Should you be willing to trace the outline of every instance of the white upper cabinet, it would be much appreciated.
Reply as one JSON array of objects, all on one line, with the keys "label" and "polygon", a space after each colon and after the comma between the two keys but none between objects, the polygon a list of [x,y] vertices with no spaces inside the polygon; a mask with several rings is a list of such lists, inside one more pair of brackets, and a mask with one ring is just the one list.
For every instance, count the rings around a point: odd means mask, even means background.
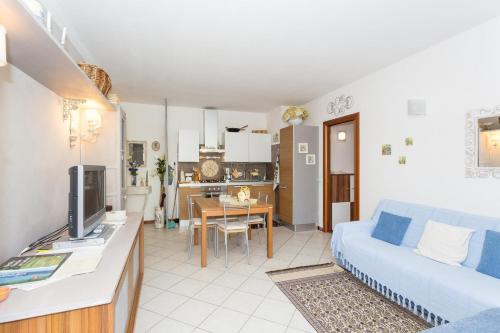
[{"label": "white upper cabinet", "polygon": [[227,162],[249,162],[249,135],[246,133],[237,133],[225,132],[225,155],[224,160]]},{"label": "white upper cabinet", "polygon": [[248,135],[249,149],[249,153],[248,162],[266,162],[271,163],[271,134],[250,133]]},{"label": "white upper cabinet", "polygon": [[178,141],[178,162],[199,162],[199,132],[196,130],[179,130]]}]

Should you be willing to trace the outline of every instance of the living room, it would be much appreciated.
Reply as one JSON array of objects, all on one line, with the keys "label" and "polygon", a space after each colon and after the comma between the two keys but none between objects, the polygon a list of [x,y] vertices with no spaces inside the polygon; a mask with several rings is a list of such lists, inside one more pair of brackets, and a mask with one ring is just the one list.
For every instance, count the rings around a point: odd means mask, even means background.
[{"label": "living room", "polygon": [[[497,332],[500,319],[499,209],[498,198],[500,110],[497,89],[500,84],[500,47],[496,41],[500,28],[500,5],[495,1],[400,1],[262,2],[155,2],[109,1],[3,0],[0,8],[0,99],[3,189],[0,201],[0,262],[8,263],[10,258],[59,255],[61,260],[52,276],[28,283],[1,283],[0,332],[59,332],[71,326],[74,332],[259,332]],[[82,175],[104,175],[104,186],[95,186],[99,223],[82,216],[82,234],[73,234],[71,213],[88,204],[72,184]],[[343,157],[335,147],[350,145],[352,166],[335,168],[334,164]],[[114,233],[100,245],[90,234],[105,225]],[[90,324],[78,319],[86,313],[93,316]],[[340,126],[353,123],[354,134]],[[89,242],[82,250],[74,247],[77,242]],[[49,326],[57,319],[59,328]]]}]

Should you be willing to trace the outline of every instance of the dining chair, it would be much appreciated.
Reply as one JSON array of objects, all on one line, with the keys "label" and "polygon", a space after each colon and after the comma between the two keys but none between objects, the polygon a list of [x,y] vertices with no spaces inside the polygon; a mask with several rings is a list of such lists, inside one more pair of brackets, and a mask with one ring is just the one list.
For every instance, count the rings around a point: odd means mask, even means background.
[{"label": "dining chair", "polygon": [[[258,232],[259,236],[259,243],[261,243],[261,226],[262,224],[262,229],[264,229],[264,234],[267,235],[267,214],[258,214],[254,215],[251,215],[248,222],[249,226],[257,225]],[[267,204],[268,202],[268,194],[262,194],[259,192],[257,197],[258,201],[259,202],[263,202]]]},{"label": "dining chair", "polygon": [[218,242],[219,232],[224,232],[225,256],[225,267],[228,268],[228,238],[229,234],[236,234],[240,233],[242,237],[242,241],[241,244],[243,249],[243,240],[245,240],[247,257],[248,259],[248,264],[250,264],[250,256],[248,234],[248,224],[250,216],[250,210],[251,204],[248,200],[245,205],[240,207],[231,206],[231,210],[241,210],[242,218],[238,220],[234,221],[230,220],[231,216],[227,216],[228,202],[223,202],[224,221],[218,221],[216,241],[218,248]]},{"label": "dining chair", "polygon": [[[189,223],[188,230],[188,257],[191,258],[193,249],[194,241],[194,233],[201,229],[201,218],[194,217],[194,213],[193,208],[194,206],[193,197],[201,197],[201,194],[192,194],[187,196],[187,206]],[[213,239],[215,255],[216,257],[218,256],[217,235],[217,221],[214,219],[207,219],[207,229],[212,230],[214,235]]]}]

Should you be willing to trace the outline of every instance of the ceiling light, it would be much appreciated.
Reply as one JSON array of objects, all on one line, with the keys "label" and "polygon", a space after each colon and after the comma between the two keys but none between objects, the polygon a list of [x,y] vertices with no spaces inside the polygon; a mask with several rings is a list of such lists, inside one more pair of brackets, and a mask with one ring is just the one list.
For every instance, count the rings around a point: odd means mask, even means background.
[{"label": "ceiling light", "polygon": [[7,65],[6,46],[6,30],[4,26],[0,25],[0,66],[5,66]]},{"label": "ceiling light", "polygon": [[340,131],[339,133],[338,131],[337,137],[339,141],[346,141],[346,132],[342,131]]}]

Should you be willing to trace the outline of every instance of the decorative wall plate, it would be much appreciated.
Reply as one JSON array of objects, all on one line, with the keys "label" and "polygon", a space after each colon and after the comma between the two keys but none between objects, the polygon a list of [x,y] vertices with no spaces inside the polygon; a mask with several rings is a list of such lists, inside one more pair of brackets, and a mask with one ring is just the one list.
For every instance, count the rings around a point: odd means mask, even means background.
[{"label": "decorative wall plate", "polygon": [[204,177],[209,178],[213,178],[217,176],[220,168],[218,163],[214,160],[210,159],[208,159],[201,163],[201,172]]},{"label": "decorative wall plate", "polygon": [[152,149],[153,151],[157,151],[159,150],[161,146],[159,141],[156,140],[152,142]]}]

